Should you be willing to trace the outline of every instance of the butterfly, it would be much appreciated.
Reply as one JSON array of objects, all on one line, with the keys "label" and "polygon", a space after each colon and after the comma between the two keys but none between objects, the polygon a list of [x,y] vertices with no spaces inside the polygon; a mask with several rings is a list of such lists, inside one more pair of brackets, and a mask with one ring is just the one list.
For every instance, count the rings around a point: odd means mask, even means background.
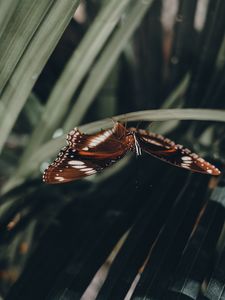
[{"label": "butterfly", "polygon": [[183,146],[175,143],[169,139],[157,134],[141,129],[131,128],[127,128],[117,121],[112,129],[102,130],[94,134],[85,134],[80,132],[76,127],[67,135],[67,146],[62,149],[53,163],[48,166],[43,175],[43,181],[50,184],[63,183],[83,178],[102,171],[116,162],[126,155],[126,153],[130,151],[140,155],[145,152],[172,165],[193,171],[213,175],[218,175],[221,173],[217,168]]}]

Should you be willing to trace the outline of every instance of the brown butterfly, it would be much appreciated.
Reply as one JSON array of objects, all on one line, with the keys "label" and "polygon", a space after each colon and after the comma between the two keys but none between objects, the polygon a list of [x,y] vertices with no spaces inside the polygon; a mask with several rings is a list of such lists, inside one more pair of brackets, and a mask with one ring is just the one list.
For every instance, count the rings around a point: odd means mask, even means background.
[{"label": "brown butterfly", "polygon": [[219,175],[220,171],[214,166],[198,156],[198,155],[166,138],[162,136],[145,130],[133,128],[126,128],[117,121],[112,129],[103,130],[95,134],[90,135],[81,133],[76,127],[67,135],[67,146],[62,149],[55,160],[45,171],[43,175],[43,181],[51,184],[68,182],[74,180],[80,179],[87,176],[94,174],[103,170],[107,167],[113,164],[119,160],[129,151],[135,152],[137,155],[141,155],[142,151],[173,165],[196,172],[214,175]]}]

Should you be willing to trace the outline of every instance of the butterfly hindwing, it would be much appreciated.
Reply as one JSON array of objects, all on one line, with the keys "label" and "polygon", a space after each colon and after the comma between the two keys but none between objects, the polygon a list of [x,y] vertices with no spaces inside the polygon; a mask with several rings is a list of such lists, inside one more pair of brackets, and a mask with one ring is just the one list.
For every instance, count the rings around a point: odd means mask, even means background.
[{"label": "butterfly hindwing", "polygon": [[160,135],[143,130],[137,130],[138,140],[143,151],[170,164],[196,172],[214,175],[219,175],[220,171],[214,166],[203,159],[196,154],[191,152],[189,149],[183,147],[182,145],[176,144],[172,141]]},{"label": "butterfly hindwing", "polygon": [[74,149],[68,147],[64,147],[60,152],[58,156],[55,161],[51,164],[49,166],[45,171],[43,175],[43,182],[54,184],[55,183],[63,183],[83,178],[94,174],[103,170],[117,161],[120,157],[119,158],[115,156],[110,159],[98,159],[86,157],[77,153]]}]

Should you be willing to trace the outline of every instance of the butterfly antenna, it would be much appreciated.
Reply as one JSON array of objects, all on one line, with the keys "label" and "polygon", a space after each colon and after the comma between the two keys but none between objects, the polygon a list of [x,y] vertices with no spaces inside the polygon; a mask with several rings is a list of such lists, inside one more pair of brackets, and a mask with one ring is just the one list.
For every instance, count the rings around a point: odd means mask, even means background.
[{"label": "butterfly antenna", "polygon": [[124,125],[125,129],[127,129],[128,125],[127,118],[126,121],[125,120]]},{"label": "butterfly antenna", "polygon": [[113,119],[114,118],[110,118],[110,119],[113,123],[114,126],[119,122]]},{"label": "butterfly antenna", "polygon": [[141,123],[141,121],[139,121],[136,126],[136,130],[137,128],[138,130]]},{"label": "butterfly antenna", "polygon": [[150,128],[152,126],[153,122],[154,121],[149,121],[147,127],[148,128]]}]

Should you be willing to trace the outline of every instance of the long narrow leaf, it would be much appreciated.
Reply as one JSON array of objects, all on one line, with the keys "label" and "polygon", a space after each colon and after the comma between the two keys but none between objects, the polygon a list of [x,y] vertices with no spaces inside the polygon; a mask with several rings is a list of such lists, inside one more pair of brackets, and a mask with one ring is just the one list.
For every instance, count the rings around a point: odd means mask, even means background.
[{"label": "long narrow leaf", "polygon": [[52,0],[44,0],[36,1],[25,0],[21,1],[14,1],[17,5],[12,16],[1,37],[0,50],[1,55],[0,58],[0,91],[2,91],[7,81],[10,77],[16,65],[40,24],[41,24],[51,6],[54,1]]},{"label": "long narrow leaf", "polygon": [[161,108],[165,109],[168,108],[178,107],[178,105],[182,105],[182,103],[180,100],[180,99],[185,93],[187,89],[190,82],[190,73],[187,73],[181,81],[171,93],[168,97],[164,102]]},{"label": "long narrow leaf", "polygon": [[23,164],[23,160],[39,145],[44,141],[51,137],[54,131],[57,127],[67,111],[71,99],[74,93],[89,69],[94,60],[101,50],[103,46],[124,12],[126,6],[130,0],[113,0],[106,3],[94,21],[81,43],[75,51],[66,66],[63,72],[52,91],[47,102],[47,104],[41,117],[39,124],[34,131],[31,137],[30,142],[21,160]]},{"label": "long narrow leaf", "polygon": [[7,0],[9,1],[1,1],[0,4],[0,38],[5,30],[5,29],[8,24],[8,22],[13,14],[17,6],[19,1],[11,0]]},{"label": "long narrow leaf", "polygon": [[68,130],[76,124],[80,124],[81,121],[90,105],[99,91],[103,85],[108,75],[122,51],[126,47],[127,43],[139,25],[145,14],[153,3],[153,0],[149,0],[145,1],[136,1],[127,16],[120,28],[119,28],[102,54],[100,58],[92,70],[90,76],[85,85],[81,93],[72,110],[65,123],[64,128],[66,130]]},{"label": "long narrow leaf", "polygon": [[2,114],[0,121],[1,134],[0,141],[0,150],[1,150],[20,112],[23,107],[30,92],[39,74],[53,50],[57,42],[74,13],[76,7],[77,7],[79,0],[65,0],[63,1],[57,0],[49,12],[47,16],[37,31],[22,58],[18,64],[3,93],[2,100],[5,105]]}]

